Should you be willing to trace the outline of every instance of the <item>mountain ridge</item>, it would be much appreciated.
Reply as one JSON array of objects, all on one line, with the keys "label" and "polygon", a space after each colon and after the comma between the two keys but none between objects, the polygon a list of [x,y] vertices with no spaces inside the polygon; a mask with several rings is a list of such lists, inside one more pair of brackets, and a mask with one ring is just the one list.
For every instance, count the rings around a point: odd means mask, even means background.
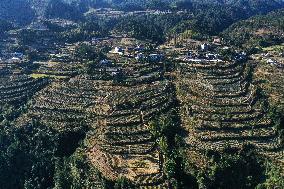
[{"label": "mountain ridge", "polygon": [[201,6],[201,10],[203,5],[217,5],[235,7],[240,7],[245,10],[249,10],[257,14],[262,14],[284,7],[284,0],[204,0],[200,1],[194,0],[145,0],[141,1],[125,0],[105,0],[101,1],[95,0],[24,0],[2,0],[0,3],[0,19],[4,19],[23,25],[30,23],[35,19],[39,17],[42,18],[55,18],[60,17],[68,19],[78,19],[91,8],[96,8],[109,7],[122,10],[159,9],[171,9],[175,7],[179,9],[193,9]]}]

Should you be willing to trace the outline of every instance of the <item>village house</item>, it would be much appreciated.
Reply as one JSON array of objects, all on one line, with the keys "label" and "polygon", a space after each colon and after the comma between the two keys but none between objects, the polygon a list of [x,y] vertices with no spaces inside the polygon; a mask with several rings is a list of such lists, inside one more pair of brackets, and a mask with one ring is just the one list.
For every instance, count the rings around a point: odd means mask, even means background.
[{"label": "village house", "polygon": [[121,47],[115,47],[114,50],[110,51],[110,53],[122,55],[124,54],[124,49]]},{"label": "village house", "polygon": [[23,61],[19,58],[17,57],[13,57],[9,59],[8,58],[7,63],[15,64],[20,63]]},{"label": "village house", "polygon": [[160,54],[150,54],[148,58],[149,58],[149,61],[154,62],[159,62],[163,60],[164,59],[164,55]]},{"label": "village house", "polygon": [[142,53],[138,53],[140,54],[137,54],[135,58],[137,61],[141,61],[145,59],[145,55]]},{"label": "village house", "polygon": [[145,50],[145,49],[144,45],[138,45],[133,49],[137,52],[140,52]]},{"label": "village house", "polygon": [[210,46],[210,45],[206,43],[202,43],[204,44],[201,44],[200,49],[203,51],[208,51]]},{"label": "village house", "polygon": [[272,66],[276,66],[278,68],[284,68],[284,64],[277,61],[273,59],[268,59],[267,62],[269,64]]},{"label": "village house", "polygon": [[208,53],[205,55],[208,60],[218,59],[219,57],[219,55],[217,54]]},{"label": "village house", "polygon": [[99,63],[99,66],[111,66],[112,64],[113,63],[109,60],[103,59],[105,60],[101,60]]}]

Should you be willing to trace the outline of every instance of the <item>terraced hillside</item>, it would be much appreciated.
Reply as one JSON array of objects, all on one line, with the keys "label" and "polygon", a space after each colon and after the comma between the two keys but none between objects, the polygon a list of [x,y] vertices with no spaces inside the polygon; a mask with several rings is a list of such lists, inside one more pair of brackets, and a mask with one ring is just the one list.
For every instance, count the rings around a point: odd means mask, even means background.
[{"label": "terraced hillside", "polygon": [[[124,65],[113,67],[95,67],[93,76],[85,75],[76,76],[68,81],[59,81],[55,82],[38,94],[34,100],[33,106],[31,108],[30,114],[37,117],[45,124],[50,125],[61,131],[68,129],[76,129],[78,127],[82,126],[82,121],[87,119],[87,114],[92,113],[92,116],[97,115],[92,111],[102,100],[106,98],[108,94],[123,88],[123,86],[132,86],[141,83],[146,83],[150,80],[160,79],[162,66],[152,65],[127,65],[129,66]],[[50,118],[50,115],[54,115],[54,120]],[[115,94],[109,94],[110,96]]]},{"label": "terraced hillside", "polygon": [[15,75],[10,74],[6,74],[2,73],[0,77],[0,104],[13,103],[21,103],[40,89],[47,84],[48,80],[44,79],[34,79],[26,75],[21,74]]},{"label": "terraced hillside", "polygon": [[133,86],[141,84],[145,84],[153,82],[159,80],[163,79],[164,72],[163,70],[164,68],[162,63],[154,64],[156,63],[143,63],[139,64],[131,63],[125,64],[127,63],[117,63],[119,64],[108,66],[100,66],[93,69],[93,74],[97,79],[102,80],[108,80],[113,81],[114,85],[123,86]]},{"label": "terraced hillside", "polygon": [[12,71],[12,70],[16,70],[17,68],[17,64],[12,63],[8,63],[0,62],[0,69],[1,73],[5,73],[3,72],[8,73]]},{"label": "terraced hillside", "polygon": [[98,88],[98,84],[88,76],[79,76],[74,78],[67,82],[60,81],[52,83],[51,85],[38,93],[36,97],[33,101],[33,104],[29,111],[29,116],[37,118],[41,123],[54,128],[59,131],[75,131],[79,129],[85,125],[86,111],[88,111],[88,107],[94,105],[97,97],[96,96]]},{"label": "terraced hillside", "polygon": [[91,142],[92,147],[89,152],[89,156],[94,164],[111,180],[115,180],[121,176],[124,176],[140,185],[155,185],[163,182],[163,175],[161,171],[162,161],[161,156],[156,148],[155,139],[150,132],[148,124],[151,119],[159,114],[168,110],[173,104],[173,98],[170,83],[157,81],[150,84],[144,84],[131,87],[124,87],[112,92],[105,98],[101,108],[102,112],[98,119],[98,128],[94,134],[95,136]]},{"label": "terraced hillside", "polygon": [[284,105],[284,84],[283,86],[284,78],[284,71],[282,68],[278,68],[275,66],[265,63],[267,62],[262,62],[257,65],[255,76],[258,79],[263,82],[262,86],[266,92],[269,96],[270,103],[274,105],[275,106],[279,106],[280,109],[283,109]]},{"label": "terraced hillside", "polygon": [[239,149],[246,144],[253,144],[259,152],[283,163],[283,147],[271,120],[267,113],[268,109],[266,101],[262,95],[261,90],[252,83],[252,70],[245,61],[227,62],[222,61],[217,62],[207,61],[206,60],[199,62],[186,62],[180,63],[178,93],[179,98],[182,103],[182,108],[183,126],[188,132],[188,136],[186,139],[189,149],[195,149],[199,151],[214,150],[221,151],[229,147]]},{"label": "terraced hillside", "polygon": [[51,85],[37,94],[33,104],[30,109],[27,117],[37,118],[42,123],[62,132],[69,131],[76,131],[85,127],[89,129],[85,142],[87,147],[87,155],[90,161],[102,174],[106,178],[114,181],[121,177],[125,177],[134,182],[140,186],[161,186],[164,182],[164,176],[162,172],[163,159],[156,145],[156,140],[152,135],[148,123],[156,116],[168,111],[173,107],[175,100],[172,83],[163,80],[163,64],[119,64],[108,67],[104,66],[100,66],[93,69],[94,76],[86,75],[74,77],[68,81],[55,82]]},{"label": "terraced hillside", "polygon": [[81,67],[79,63],[62,63],[57,62],[55,63],[51,63],[47,65],[41,65],[34,73],[35,76],[39,76],[41,75],[53,77],[58,78],[70,78],[76,76],[77,74],[78,76],[79,70],[82,66]]}]

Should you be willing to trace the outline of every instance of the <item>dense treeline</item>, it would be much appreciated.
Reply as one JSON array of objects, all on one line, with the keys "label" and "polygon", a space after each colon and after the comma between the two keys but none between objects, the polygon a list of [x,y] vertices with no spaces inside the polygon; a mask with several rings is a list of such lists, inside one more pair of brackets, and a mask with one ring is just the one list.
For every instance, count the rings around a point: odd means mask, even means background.
[{"label": "dense treeline", "polygon": [[261,189],[280,188],[284,188],[283,176],[281,172],[281,168],[274,164],[269,161],[263,159],[258,156],[255,152],[253,146],[248,145],[243,147],[243,149],[239,151],[234,149],[227,149],[222,153],[218,153],[211,151],[206,152],[205,156],[209,159],[208,164],[206,169],[200,169],[196,170],[195,165],[188,164],[184,166],[187,171],[196,178],[199,188],[216,188],[225,189],[229,188],[236,189],[242,188],[249,189]]},{"label": "dense treeline", "polygon": [[255,46],[256,47],[264,47],[282,43],[284,42],[284,36],[283,38],[284,28],[284,10],[280,10],[263,16],[257,16],[247,20],[236,23],[226,30],[223,34],[228,43],[238,46],[249,47]]},{"label": "dense treeline", "polygon": [[79,11],[76,7],[69,4],[62,2],[64,1],[58,0],[51,0],[48,5],[46,9],[45,16],[48,18],[61,18],[65,19],[78,20],[82,18],[82,16]]},{"label": "dense treeline", "polygon": [[186,20],[191,17],[185,14],[183,15],[167,14],[169,15],[162,15],[140,16],[131,16],[120,19],[114,29],[117,31],[124,33],[127,33],[134,37],[138,39],[146,40],[150,40],[159,43],[161,43],[165,41],[167,34],[175,25],[183,20]]},{"label": "dense treeline", "polygon": [[53,132],[34,123],[30,125],[25,125],[23,128],[15,129],[8,125],[4,126],[1,126],[0,135],[1,146],[0,157],[0,169],[1,187],[4,188],[41,188],[49,188],[52,184],[52,180],[54,167],[53,162],[55,157],[54,154],[55,152],[53,148],[55,148],[55,136],[53,139],[54,132]]},{"label": "dense treeline", "polygon": [[[89,40],[93,37],[102,37],[106,36],[113,30],[117,32],[126,33],[133,37],[144,40],[150,40],[157,43],[163,43],[167,38],[184,32],[190,30],[197,36],[205,36],[216,35],[230,27],[224,34],[225,39],[234,45],[249,44],[255,45],[255,42],[259,42],[261,46],[263,46],[281,42],[282,38],[281,31],[283,31],[283,11],[279,11],[265,16],[259,16],[255,17],[250,20],[240,22],[231,26],[231,25],[239,20],[242,20],[254,14],[263,12],[260,9],[259,12],[254,12],[257,8],[252,8],[248,10],[241,8],[224,5],[224,7],[203,5],[196,5],[189,11],[192,13],[186,12],[178,14],[174,12],[170,14],[150,15],[130,16],[118,18],[111,18],[107,19],[95,17],[76,18],[71,15],[77,12],[70,8],[70,15],[67,10],[62,17],[67,18],[72,17],[81,21],[78,27],[66,27],[64,28],[46,21],[45,24],[55,34],[59,41],[75,42],[78,41]],[[49,16],[51,17],[56,16],[57,12],[63,12],[59,10],[62,7],[66,10],[64,6],[53,6],[58,7],[56,12],[51,11]],[[32,39],[27,40],[32,41]]]},{"label": "dense treeline", "polygon": [[[29,23],[37,16],[49,18],[61,18],[75,20],[81,20],[86,12],[91,8],[96,8],[109,7],[124,11],[143,10],[149,9],[178,11],[179,10],[188,10],[195,15],[196,23],[200,23],[200,27],[204,26],[208,26],[207,32],[219,32],[234,22],[241,19],[247,18],[253,15],[266,13],[280,8],[284,6],[284,2],[276,0],[272,1],[264,0],[259,1],[251,0],[225,1],[219,1],[209,0],[205,1],[185,0],[178,1],[176,0],[145,0],[141,1],[125,0],[100,1],[98,0],[45,0],[41,1],[29,0],[14,0],[9,2],[3,1],[0,2],[0,18],[3,18],[23,24]],[[219,24],[224,22],[224,25]]]},{"label": "dense treeline", "polygon": [[183,1],[176,4],[176,10],[187,9],[188,12],[183,14],[175,14],[148,16],[142,16],[128,17],[120,19],[116,27],[118,31],[126,32],[137,38],[145,39],[149,39],[156,42],[163,42],[168,35],[181,33],[187,30],[191,30],[197,34],[206,35],[217,35],[226,29],[234,23],[240,20],[246,19],[256,14],[263,14],[284,6],[279,3],[273,2],[259,2],[245,1],[236,3],[233,5],[229,4],[215,5],[194,3],[190,1]]},{"label": "dense treeline", "polygon": [[0,3],[0,19],[4,19],[7,20],[21,24],[27,24],[31,22],[35,16],[35,12],[31,7],[29,3],[25,0],[1,0]]},{"label": "dense treeline", "polygon": [[212,35],[217,34],[225,29],[237,21],[245,19],[257,14],[265,14],[273,10],[278,9],[284,6],[284,4],[279,2],[271,1],[231,1],[236,3],[224,4],[215,4],[203,3],[205,4],[199,3],[194,3],[190,2],[183,2],[179,8],[186,7],[193,13],[193,18],[190,23],[187,27],[194,30],[204,34],[210,34]]},{"label": "dense treeline", "polygon": [[[74,185],[83,184],[84,187],[84,179],[91,179],[91,177],[81,176],[92,170],[86,168],[84,157],[79,153],[74,153],[78,145],[78,141],[84,136],[81,132],[75,133],[59,133],[33,120],[31,123],[26,124],[21,127],[15,127],[7,122],[3,123],[0,128],[0,188],[6,189],[23,188],[36,188],[41,189],[52,188],[57,185],[58,185],[68,178],[69,185]],[[76,174],[74,177],[83,177],[81,178],[73,178],[73,177],[69,170],[72,164],[72,171],[78,171],[71,173]],[[79,171],[85,166],[86,172],[83,173]],[[60,188],[71,188],[66,186]],[[63,178],[62,171],[64,171],[64,176]],[[82,166],[78,168],[77,166]]]},{"label": "dense treeline", "polygon": [[228,149],[223,153],[207,152],[207,157],[210,158],[209,169],[199,175],[199,180],[200,184],[212,188],[230,188],[234,189],[243,188],[251,189],[255,188],[260,183],[264,182],[265,176],[265,168],[260,160],[255,153],[253,148],[250,146],[246,146],[240,151],[232,149]]},{"label": "dense treeline", "polygon": [[[166,38],[190,30],[198,36],[216,35],[225,30],[224,37],[229,43],[239,46],[248,44],[266,46],[277,43],[281,43],[283,41],[281,33],[283,30],[283,11],[279,11],[263,16],[258,16],[248,20],[239,22],[233,25],[232,24],[236,22],[247,18],[254,14],[265,13],[264,9],[250,6],[248,10],[240,6],[238,7],[234,7],[227,5],[221,6],[195,5],[186,3],[190,8],[191,14],[187,13],[179,14],[174,13],[162,15],[147,15],[122,17],[118,19],[114,18],[110,19],[103,19],[91,17],[82,22],[78,28],[64,29],[61,30],[61,35],[64,40],[72,42],[73,41],[87,40],[95,36],[99,37],[106,36],[110,31],[114,30],[118,32],[127,33],[131,36],[139,39],[148,40],[159,43],[165,42]],[[266,11],[270,11],[269,7]]]},{"label": "dense treeline", "polygon": [[13,27],[11,23],[5,20],[0,19],[0,34],[2,34],[7,31],[12,29]]},{"label": "dense treeline", "polygon": [[[157,43],[161,43],[165,41],[167,37],[181,33],[185,31],[190,30],[200,36],[216,35],[223,31],[236,22],[250,17],[256,14],[263,14],[276,9],[283,7],[284,3],[273,1],[233,1],[230,3],[215,3],[211,1],[196,2],[194,1],[163,1],[159,0],[145,1],[109,1],[108,4],[100,1],[74,1],[53,0],[46,2],[47,1],[40,2],[30,1],[31,5],[36,5],[35,9],[37,13],[46,18],[59,18],[75,20],[81,23],[78,28],[63,28],[47,23],[50,29],[58,33],[60,29],[59,39],[70,42],[88,40],[92,37],[97,36],[104,36],[113,30],[129,34],[133,37],[146,40],[150,40]],[[107,19],[101,19],[82,15],[93,6],[98,7],[111,7],[123,10],[135,10],[152,9],[169,10],[174,11],[170,14],[146,15]],[[252,36],[246,32],[242,32],[241,36],[235,39],[241,38],[244,39],[233,43],[242,43]],[[268,23],[272,26],[281,22],[281,16],[278,21],[274,21],[270,24],[268,18],[261,22],[264,24]],[[35,13],[32,9],[28,11],[32,14],[23,14],[29,17],[30,21]],[[188,11],[178,15],[176,11],[185,9]],[[7,26],[1,27],[3,31]],[[22,10],[18,12],[27,11],[28,10]],[[42,6],[40,9],[36,6]],[[16,16],[13,21],[17,20]],[[229,29],[233,30],[234,26]],[[24,7],[28,7],[27,3]],[[239,28],[237,23],[236,27]],[[256,20],[262,20],[260,18]]]},{"label": "dense treeline", "polygon": [[197,5],[216,6],[226,6],[228,5],[232,7],[241,7],[245,10],[249,10],[249,12],[253,12],[257,13],[258,12],[265,13],[272,10],[276,9],[283,5],[283,2],[280,0],[274,0],[270,1],[264,0],[231,0],[227,1],[213,0],[161,0],[143,0],[139,1],[127,0],[110,0],[112,1],[107,1],[110,7],[118,8],[122,10],[136,10],[155,9],[159,10],[190,9]]},{"label": "dense treeline", "polygon": [[20,48],[25,50],[26,45],[41,43],[41,40],[48,38],[51,43],[56,42],[60,44],[65,42],[72,43],[82,41],[90,41],[94,37],[104,37],[108,35],[113,27],[114,22],[105,20],[99,20],[97,19],[91,20],[92,19],[80,22],[79,24],[75,26],[63,27],[59,25],[46,20],[41,23],[48,30],[45,30],[23,29],[19,31],[17,36],[19,40]]}]

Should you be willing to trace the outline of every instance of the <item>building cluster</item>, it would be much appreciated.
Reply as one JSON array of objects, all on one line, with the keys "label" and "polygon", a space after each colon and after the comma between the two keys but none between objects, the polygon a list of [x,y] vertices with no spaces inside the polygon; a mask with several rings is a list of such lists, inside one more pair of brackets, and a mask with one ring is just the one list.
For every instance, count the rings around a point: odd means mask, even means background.
[{"label": "building cluster", "polygon": [[[100,8],[98,9],[94,9],[90,10],[87,14],[89,16],[103,17],[112,18],[118,18],[130,16],[148,15],[161,15],[172,14],[173,12],[169,10],[162,11],[160,10],[150,10],[132,11],[124,11],[116,10],[109,8]],[[185,9],[184,11],[180,11],[176,14],[183,14],[188,12]]]},{"label": "building cluster", "polygon": [[278,61],[274,59],[269,58],[267,61],[267,63],[273,66],[276,66],[278,68],[284,68],[284,63]]},{"label": "building cluster", "polygon": [[270,51],[268,52],[266,52],[258,54],[251,55],[251,58],[258,61],[262,61],[269,65],[270,65],[277,68],[284,68],[284,52],[280,52]]},{"label": "building cluster", "polygon": [[130,46],[124,47],[118,46],[109,52],[110,54],[114,54],[118,55],[122,57],[133,58],[137,61],[139,62],[144,61],[155,62],[159,62],[163,60],[164,60],[165,56],[160,52],[155,52],[151,53],[147,52],[147,49],[143,46],[145,45],[138,45],[136,46]]},{"label": "building cluster", "polygon": [[222,61],[221,58],[222,57],[218,54],[214,53],[207,52],[209,53],[203,53],[191,51],[187,51],[189,52],[185,55],[182,55],[176,58],[176,60],[180,60],[186,62],[202,62],[206,60],[207,61],[217,62]]}]

